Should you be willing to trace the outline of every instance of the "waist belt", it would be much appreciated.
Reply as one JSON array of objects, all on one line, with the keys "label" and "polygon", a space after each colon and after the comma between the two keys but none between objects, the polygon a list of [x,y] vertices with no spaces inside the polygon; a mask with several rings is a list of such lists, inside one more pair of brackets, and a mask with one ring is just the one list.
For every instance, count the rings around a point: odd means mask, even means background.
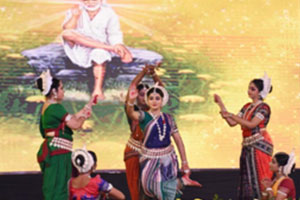
[{"label": "waist belt", "polygon": [[56,147],[62,149],[69,150],[67,151],[72,151],[73,142],[66,139],[57,137],[53,137],[52,141],[50,142],[50,146]]},{"label": "waist belt", "polygon": [[143,146],[141,149],[141,152],[142,156],[149,158],[158,158],[162,157],[167,156],[174,152],[174,149],[172,145],[167,146],[169,147],[162,148],[156,149],[158,148],[153,149],[147,148]]},{"label": "waist belt", "polygon": [[130,137],[127,143],[128,146],[134,150],[140,152],[141,151],[141,147],[142,145],[140,141],[136,140],[131,137]]},{"label": "waist belt", "polygon": [[262,140],[265,138],[259,133],[255,133],[254,135],[244,138],[242,144],[244,146],[248,146],[252,145],[257,142]]}]

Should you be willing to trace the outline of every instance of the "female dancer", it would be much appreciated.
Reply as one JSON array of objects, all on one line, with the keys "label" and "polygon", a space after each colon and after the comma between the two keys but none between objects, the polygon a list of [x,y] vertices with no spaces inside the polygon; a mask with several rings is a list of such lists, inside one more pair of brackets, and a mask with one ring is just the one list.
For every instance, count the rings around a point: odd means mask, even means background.
[{"label": "female dancer", "polygon": [[271,160],[273,149],[272,141],[266,129],[268,123],[270,118],[271,111],[269,105],[263,102],[263,100],[272,89],[271,80],[266,74],[262,79],[255,79],[250,82],[248,89],[248,95],[252,100],[252,102],[245,105],[237,115],[227,112],[227,111],[220,97],[215,94],[215,101],[220,107],[222,116],[230,126],[240,125],[243,133],[242,153],[240,159],[240,176],[239,191],[238,198],[244,200],[258,198],[258,200],[261,196],[261,192],[262,188],[261,181],[264,178],[272,178],[272,173],[269,168],[269,163]]},{"label": "female dancer", "polygon": [[[70,179],[69,184],[69,200],[81,200],[102,199],[106,199],[105,196],[109,196],[113,199],[122,200],[126,198],[123,193],[117,189],[113,187],[110,183],[100,177],[100,175],[96,175],[95,177],[91,177],[91,175],[97,166],[97,159],[96,154],[92,151],[88,151],[84,149],[75,149],[72,154],[72,163],[74,167],[78,170],[79,174],[77,177]],[[101,197],[104,196],[104,198]]]},{"label": "female dancer", "polygon": [[[125,106],[125,111],[128,119],[129,127],[130,125],[131,134],[126,146],[124,153],[124,158],[126,170],[126,176],[131,198],[133,200],[139,200],[140,198],[139,175],[140,177],[139,153],[141,149],[141,142],[143,138],[143,134],[141,130],[139,125],[139,121],[135,121],[130,119],[127,112]],[[162,86],[164,85],[156,74],[154,70],[155,67],[159,67],[160,63],[156,66],[150,66],[146,65],[146,66],[134,79],[131,83],[131,87],[135,87],[138,91],[138,95],[136,103],[134,106],[134,110],[137,111],[141,110],[145,111],[150,108],[146,105],[144,95],[148,88],[150,87],[146,84],[140,83],[144,76],[148,73],[152,77],[154,82],[158,82]],[[129,90],[128,92],[125,104],[129,101]]]},{"label": "female dancer", "polygon": [[270,163],[270,170],[275,173],[275,177],[272,182],[270,179],[263,179],[262,183],[265,189],[262,193],[263,200],[271,199],[280,200],[288,199],[295,200],[296,198],[296,191],[294,183],[294,181],[290,178],[287,176],[294,170],[295,166],[295,155],[293,151],[290,155],[289,155],[283,152],[280,152],[276,154],[275,155]]},{"label": "female dancer", "polygon": [[141,150],[141,156],[140,160],[141,168],[141,182],[145,195],[151,198],[162,200],[174,200],[176,194],[176,190],[180,182],[177,178],[178,165],[177,158],[173,147],[171,143],[171,136],[173,137],[179,151],[182,165],[182,170],[187,174],[181,179],[184,185],[195,184],[193,185],[202,186],[197,182],[189,182],[191,181],[188,177],[190,170],[187,160],[184,145],[176,126],[175,122],[171,115],[161,112],[161,108],[167,103],[169,96],[165,88],[157,85],[147,90],[145,97],[146,104],[150,107],[148,111],[135,111],[133,106],[138,94],[137,90],[134,86],[130,89],[129,98],[127,105],[127,113],[132,120],[138,120],[141,128],[144,134],[144,138]]},{"label": "female dancer", "polygon": [[59,80],[51,77],[49,70],[47,72],[43,72],[37,82],[38,87],[46,98],[46,100],[43,106],[40,121],[40,131],[43,138],[45,138],[38,152],[38,160],[43,176],[43,183],[42,187],[44,198],[46,200],[64,200],[68,199],[68,192],[67,183],[71,176],[72,170],[71,158],[72,144],[72,129],[77,129],[81,127],[83,123],[89,116],[91,112],[91,102],[75,115],[69,115],[61,103],[64,97],[63,83]]}]

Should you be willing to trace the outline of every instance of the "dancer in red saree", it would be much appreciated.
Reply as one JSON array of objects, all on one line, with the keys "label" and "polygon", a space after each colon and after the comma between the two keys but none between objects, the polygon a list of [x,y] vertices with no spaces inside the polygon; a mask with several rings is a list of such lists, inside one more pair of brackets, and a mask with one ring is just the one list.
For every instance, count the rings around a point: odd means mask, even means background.
[{"label": "dancer in red saree", "polygon": [[241,125],[242,133],[243,137],[242,148],[240,159],[240,177],[238,199],[247,200],[260,199],[261,197],[262,184],[261,183],[262,179],[272,177],[272,173],[269,168],[269,164],[272,158],[273,146],[271,138],[266,129],[270,118],[271,110],[268,104],[262,101],[267,97],[265,96],[272,91],[271,80],[266,74],[262,79],[255,79],[250,82],[248,89],[248,95],[252,100],[252,102],[245,104],[237,115],[227,112],[226,108],[223,103],[220,96],[216,94],[214,95],[215,101],[219,106],[221,110],[220,113],[222,116],[230,126]]}]

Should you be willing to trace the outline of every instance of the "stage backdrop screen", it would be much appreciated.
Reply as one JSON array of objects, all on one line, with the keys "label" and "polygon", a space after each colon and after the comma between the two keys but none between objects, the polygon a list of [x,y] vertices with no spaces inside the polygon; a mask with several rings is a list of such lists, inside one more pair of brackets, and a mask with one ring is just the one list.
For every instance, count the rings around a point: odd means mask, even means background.
[{"label": "stage backdrop screen", "polygon": [[[98,153],[98,169],[124,169],[123,154],[130,132],[124,109],[124,100],[130,83],[146,64],[163,63],[156,72],[161,78],[170,94],[170,99],[164,111],[173,114],[184,142],[189,163],[191,168],[238,168],[242,137],[241,126],[229,127],[220,115],[218,106],[214,103],[213,94],[220,94],[229,112],[238,113],[243,106],[250,101],[247,92],[249,83],[252,79],[262,77],[265,71],[272,80],[273,90],[264,101],[271,107],[271,117],[267,129],[273,140],[275,151],[291,152],[294,147],[296,154],[300,156],[300,34],[299,1],[264,0],[106,0],[102,6],[111,7],[119,18],[124,43],[134,55],[133,63],[123,63],[117,55],[112,55],[112,60],[106,63],[106,72],[103,87],[105,98],[93,107],[92,117],[86,121],[80,130],[74,132],[74,148],[86,147]],[[43,140],[39,131],[39,124],[41,109],[45,99],[35,85],[35,80],[45,69],[50,69],[52,75],[63,81],[65,93],[63,105],[69,113],[77,113],[89,100],[94,88],[94,76],[93,67],[84,68],[73,63],[65,53],[62,39],[63,23],[67,16],[67,9],[80,5],[80,1],[58,0],[0,0],[0,7],[0,172],[25,171],[39,171],[36,154]],[[147,76],[142,80],[149,84],[153,84],[151,76]]]}]

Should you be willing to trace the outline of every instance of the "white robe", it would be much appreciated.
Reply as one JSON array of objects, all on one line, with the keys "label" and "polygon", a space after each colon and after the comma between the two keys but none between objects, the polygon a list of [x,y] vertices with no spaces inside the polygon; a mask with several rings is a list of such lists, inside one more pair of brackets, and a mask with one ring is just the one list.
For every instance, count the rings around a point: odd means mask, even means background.
[{"label": "white robe", "polygon": [[[102,5],[100,10],[95,17],[91,21],[87,12],[83,9],[80,17],[77,22],[77,26],[74,30],[81,34],[89,37],[95,40],[111,45],[119,44],[123,44],[123,35],[120,29],[120,25],[119,20],[117,14],[113,10],[113,9],[105,5]],[[64,42],[64,48],[65,52],[71,61],[79,66],[84,68],[88,68],[92,66],[92,61],[98,64],[101,64],[107,61],[111,61],[112,54],[108,51],[102,49],[90,48],[80,45],[75,44],[72,48],[67,42]],[[68,10],[63,24],[70,20],[72,16],[71,10]]]}]

